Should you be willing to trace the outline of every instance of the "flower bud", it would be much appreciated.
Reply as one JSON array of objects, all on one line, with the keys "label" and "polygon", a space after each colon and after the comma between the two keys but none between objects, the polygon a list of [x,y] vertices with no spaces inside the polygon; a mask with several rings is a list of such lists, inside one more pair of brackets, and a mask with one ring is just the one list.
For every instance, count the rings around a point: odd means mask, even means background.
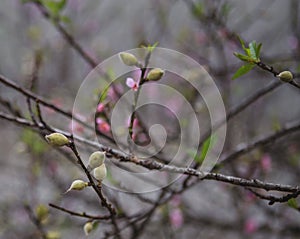
[{"label": "flower bud", "polygon": [[59,232],[55,231],[48,231],[46,234],[46,238],[49,239],[61,239],[61,234]]},{"label": "flower bud", "polygon": [[60,133],[53,133],[49,135],[44,136],[46,137],[45,138],[50,145],[59,147],[64,146],[70,143],[70,142],[66,136]]},{"label": "flower bud", "polygon": [[134,66],[138,65],[138,61],[136,57],[133,54],[125,52],[123,52],[119,54],[120,58],[125,65],[130,66]]},{"label": "flower bud", "polygon": [[76,180],[74,181],[73,181],[70,187],[65,193],[67,193],[72,190],[81,190],[88,186],[89,185],[88,183],[81,180]]},{"label": "flower bud", "polygon": [[89,158],[88,167],[87,166],[88,171],[90,171],[103,164],[106,158],[105,153],[106,152],[97,151],[93,153],[92,153]]},{"label": "flower bud", "polygon": [[83,227],[85,235],[88,236],[93,229],[93,222],[89,222],[85,223],[84,227]]},{"label": "flower bud", "polygon": [[35,213],[38,220],[43,223],[44,222],[45,222],[49,214],[49,210],[48,207],[42,204],[38,205],[35,209]]},{"label": "flower bud", "polygon": [[289,71],[284,71],[280,73],[276,76],[280,78],[280,80],[281,80],[285,82],[291,82],[293,80],[293,76],[291,72]]},{"label": "flower bud", "polygon": [[107,170],[105,164],[100,165],[99,167],[95,168],[93,174],[94,172],[94,176],[98,181],[102,181],[105,178],[107,174]]},{"label": "flower bud", "polygon": [[155,68],[151,70],[147,75],[146,79],[150,81],[157,81],[161,79],[164,73],[165,72],[161,69],[159,68]]}]

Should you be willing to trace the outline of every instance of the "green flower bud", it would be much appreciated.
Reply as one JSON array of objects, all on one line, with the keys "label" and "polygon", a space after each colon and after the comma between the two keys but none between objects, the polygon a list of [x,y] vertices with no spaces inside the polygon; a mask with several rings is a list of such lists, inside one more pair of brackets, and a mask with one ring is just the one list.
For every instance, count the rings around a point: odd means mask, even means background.
[{"label": "green flower bud", "polygon": [[45,138],[50,145],[59,147],[64,146],[70,143],[70,142],[66,136],[60,133],[53,133],[49,135],[44,136],[46,137]]},{"label": "green flower bud", "polygon": [[107,174],[107,170],[105,164],[100,165],[99,167],[95,168],[93,173],[95,178],[99,181],[101,182],[106,176]]},{"label": "green flower bud", "polygon": [[89,222],[85,223],[84,227],[83,227],[85,235],[88,236],[93,229],[93,222]]},{"label": "green flower bud", "polygon": [[46,238],[49,239],[61,239],[61,234],[59,232],[55,231],[48,231],[46,235]]},{"label": "green flower bud", "polygon": [[88,166],[87,167],[88,171],[90,171],[103,164],[106,158],[105,153],[106,152],[97,151],[93,153],[92,153],[89,158]]},{"label": "green flower bud", "polygon": [[65,193],[67,193],[72,190],[81,190],[88,186],[89,185],[88,183],[81,180],[76,180],[74,181],[73,181],[70,187]]},{"label": "green flower bud", "polygon": [[164,71],[161,69],[159,68],[155,68],[151,70],[147,75],[146,79],[150,81],[157,81],[161,79],[164,74]]},{"label": "green flower bud", "polygon": [[138,65],[138,61],[136,57],[133,54],[125,52],[123,52],[119,54],[120,58],[125,65],[130,66],[136,66]]},{"label": "green flower bud", "polygon": [[280,78],[280,80],[281,80],[285,82],[291,82],[293,80],[293,76],[291,72],[289,71],[284,71],[280,73],[276,76]]}]

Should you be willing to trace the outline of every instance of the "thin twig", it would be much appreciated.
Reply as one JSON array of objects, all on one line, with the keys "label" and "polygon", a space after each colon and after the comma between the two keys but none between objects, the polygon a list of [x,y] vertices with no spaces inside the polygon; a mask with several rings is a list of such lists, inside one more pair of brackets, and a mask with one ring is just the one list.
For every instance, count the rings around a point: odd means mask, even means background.
[{"label": "thin twig", "polygon": [[47,204],[51,207],[59,210],[69,214],[73,216],[81,217],[90,219],[95,220],[107,220],[111,219],[111,215],[101,216],[96,216],[88,214],[84,212],[80,213],[72,211],[62,207],[56,205],[51,203]]}]

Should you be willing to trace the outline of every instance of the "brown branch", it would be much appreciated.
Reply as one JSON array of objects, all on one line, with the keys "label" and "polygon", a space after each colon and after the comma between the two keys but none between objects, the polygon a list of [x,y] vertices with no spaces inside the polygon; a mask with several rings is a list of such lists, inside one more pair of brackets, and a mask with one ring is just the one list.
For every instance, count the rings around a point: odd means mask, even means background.
[{"label": "brown branch", "polygon": [[[199,178],[202,180],[213,180],[227,183],[239,186],[245,187],[249,187],[260,188],[269,191],[269,190],[287,192],[295,192],[300,189],[298,186],[294,186],[278,184],[263,182],[259,180],[255,179],[247,179],[220,174],[218,173],[202,172],[192,168],[185,168],[167,165],[153,161],[147,160],[141,160],[134,156],[128,155],[123,152],[86,139],[80,137],[74,136],[77,141],[82,143],[96,148],[107,152],[107,154],[116,158],[121,162],[127,162],[136,164],[148,169],[153,170],[157,170],[194,176]],[[0,112],[0,118],[1,118],[23,125],[30,127],[36,128],[37,126],[27,120],[11,116]],[[300,124],[298,121],[298,124],[294,124],[289,127],[286,127],[285,130],[271,136],[272,140],[275,140],[278,136],[282,137],[289,132],[300,128]],[[261,143],[271,142],[269,138],[263,139],[255,143],[250,148],[261,146]],[[81,159],[79,162],[82,168],[86,170],[85,173],[88,173],[90,181],[92,181],[92,177],[88,172]],[[55,131],[62,133],[69,137],[72,136],[68,133],[54,128]],[[241,153],[236,152],[236,154],[241,154],[247,152],[243,149]],[[78,160],[79,155],[78,152],[75,154]],[[96,187],[94,183],[92,184]]]},{"label": "brown branch", "polygon": [[51,21],[57,30],[65,39],[79,54],[92,68],[95,68],[97,66],[97,62],[85,51],[73,37],[73,36],[68,33],[66,29],[62,26],[57,18],[53,18],[45,7],[39,2],[34,2],[34,3],[43,15],[47,20]]},{"label": "brown branch", "polygon": [[47,204],[51,207],[59,210],[69,214],[73,216],[81,217],[90,219],[95,220],[107,220],[111,219],[111,215],[101,216],[95,216],[88,214],[84,212],[80,213],[72,211],[62,207],[56,205],[51,203]]},{"label": "brown branch", "polygon": [[256,196],[261,199],[269,201],[269,205],[272,205],[277,202],[280,203],[284,203],[288,201],[293,198],[297,198],[300,194],[300,189],[292,193],[279,197],[274,196],[272,195],[268,195],[262,194],[258,192],[257,191],[250,188],[245,188],[254,194]]}]

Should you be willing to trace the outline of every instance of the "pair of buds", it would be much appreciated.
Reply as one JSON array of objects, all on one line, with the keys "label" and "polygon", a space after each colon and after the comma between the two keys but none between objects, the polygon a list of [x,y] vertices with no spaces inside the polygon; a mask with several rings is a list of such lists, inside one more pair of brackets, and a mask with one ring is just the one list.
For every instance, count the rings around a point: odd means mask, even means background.
[{"label": "pair of buds", "polygon": [[[106,158],[105,152],[97,151],[93,153],[92,153],[89,158],[87,169],[90,173],[93,169],[93,175],[98,182],[100,183],[103,181],[107,174],[107,170],[106,167],[104,163]],[[86,182],[82,180],[77,180],[73,181],[70,187],[65,193],[66,193],[72,190],[83,190],[85,187],[90,186],[90,183]]]}]

